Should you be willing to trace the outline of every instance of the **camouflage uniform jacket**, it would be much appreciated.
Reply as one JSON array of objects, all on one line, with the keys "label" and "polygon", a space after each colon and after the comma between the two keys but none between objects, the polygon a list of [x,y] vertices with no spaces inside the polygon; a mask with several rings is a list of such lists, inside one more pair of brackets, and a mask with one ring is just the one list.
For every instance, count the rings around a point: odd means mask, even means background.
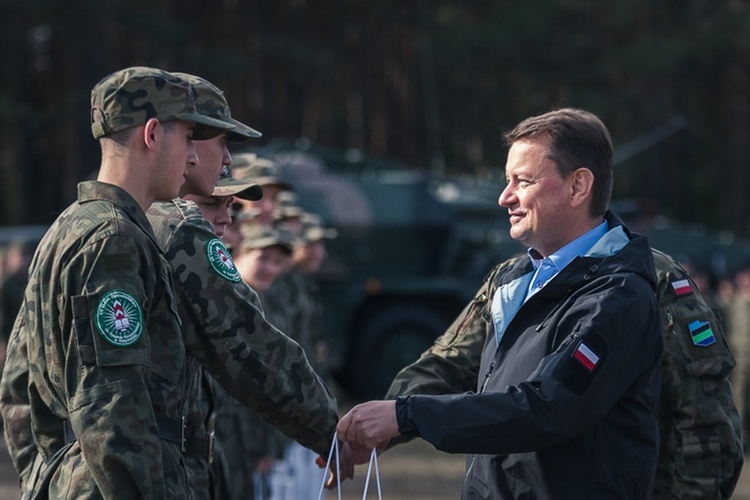
[{"label": "camouflage uniform jacket", "polygon": [[279,324],[283,320],[288,326],[288,330],[282,327],[282,331],[288,331],[290,336],[302,346],[315,370],[320,376],[325,378],[329,372],[324,354],[325,350],[323,346],[325,342],[323,327],[323,316],[317,284],[313,278],[304,274],[293,267],[272,284],[262,295],[262,300],[268,315],[275,324]]},{"label": "camouflage uniform jacket", "polygon": [[[653,498],[663,499],[694,498],[730,498],[738,480],[743,461],[739,419],[727,378],[734,365],[720,323],[682,267],[663,253],[653,249],[657,278],[657,297],[663,324],[664,350],[662,358],[659,425],[661,443]],[[512,259],[496,267],[488,276],[480,290],[448,329],[417,361],[403,369],[395,378],[386,397],[391,399],[408,394],[444,394],[475,390],[485,333],[482,318],[488,315],[496,277],[518,259]],[[705,347],[694,342],[701,343],[700,336],[705,336]],[[391,444],[397,444],[406,440],[400,437]]]},{"label": "camouflage uniform jacket", "polygon": [[44,237],[33,260],[23,304],[12,331],[7,361],[0,386],[0,399],[8,447],[28,496],[58,498],[187,498],[189,493],[178,440],[161,439],[165,420],[181,423],[185,356],[168,268],[143,211],[123,189],[99,182],[80,183],[78,201],[63,212]]},{"label": "camouflage uniform jacket", "polygon": [[[257,295],[241,278],[231,259],[228,251],[194,203],[179,199],[164,203],[154,203],[147,213],[158,239],[166,251],[166,257],[171,267],[186,349],[229,394],[290,437],[321,454],[327,454],[338,418],[336,401],[327,387],[311,368],[301,347],[267,321],[259,305]],[[192,434],[205,435],[205,423],[215,402],[197,400],[193,393],[190,404]],[[200,380],[201,376],[193,371],[188,377],[192,381]],[[198,364],[190,363],[194,369]]]}]

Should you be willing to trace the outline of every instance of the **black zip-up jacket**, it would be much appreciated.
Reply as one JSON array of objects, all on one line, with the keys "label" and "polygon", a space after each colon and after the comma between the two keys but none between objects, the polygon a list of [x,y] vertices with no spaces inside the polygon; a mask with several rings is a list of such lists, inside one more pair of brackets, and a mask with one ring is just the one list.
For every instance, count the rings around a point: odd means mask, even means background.
[{"label": "black zip-up jacket", "polygon": [[[401,434],[419,436],[445,452],[470,453],[462,498],[468,499],[523,498],[588,499],[620,498],[629,500],[650,497],[658,451],[657,409],[662,338],[655,294],[655,273],[651,253],[645,237],[631,234],[622,226],[630,241],[613,254],[578,257],[522,305],[508,325],[498,347],[490,309],[491,295],[481,316],[489,329],[480,367],[477,393],[445,396],[407,396],[397,399],[397,413]],[[492,276],[494,291],[534,271],[527,255]],[[612,213],[606,214],[610,229],[623,223]]]}]

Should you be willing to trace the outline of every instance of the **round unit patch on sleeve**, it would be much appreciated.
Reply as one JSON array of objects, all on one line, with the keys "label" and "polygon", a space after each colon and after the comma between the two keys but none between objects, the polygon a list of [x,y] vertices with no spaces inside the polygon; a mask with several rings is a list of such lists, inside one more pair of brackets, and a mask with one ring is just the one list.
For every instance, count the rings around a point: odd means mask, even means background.
[{"label": "round unit patch on sleeve", "polygon": [[130,346],[139,340],[143,330],[143,318],[140,304],[132,295],[122,290],[113,290],[106,293],[99,302],[96,311],[95,320],[98,331],[107,341],[113,345],[120,347]]},{"label": "round unit patch on sleeve", "polygon": [[241,281],[241,277],[235,265],[227,248],[220,239],[214,238],[208,242],[206,247],[207,257],[212,268],[218,275],[227,280],[236,283]]}]

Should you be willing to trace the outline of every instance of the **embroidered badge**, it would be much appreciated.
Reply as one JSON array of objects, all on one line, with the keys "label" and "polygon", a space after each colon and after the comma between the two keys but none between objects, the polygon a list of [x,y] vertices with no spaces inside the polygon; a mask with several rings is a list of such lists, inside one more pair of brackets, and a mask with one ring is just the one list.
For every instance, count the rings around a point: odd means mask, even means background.
[{"label": "embroidered badge", "polygon": [[96,326],[100,334],[111,344],[120,347],[130,346],[139,340],[143,330],[143,323],[141,307],[137,300],[127,292],[120,290],[112,290],[104,295],[99,302],[96,310],[95,319]]},{"label": "embroidered badge", "polygon": [[675,295],[679,297],[679,296],[683,296],[688,295],[693,293],[692,287],[687,279],[676,281],[671,283],[672,288]]},{"label": "embroidered badge", "polygon": [[595,352],[588,347],[585,343],[581,342],[577,349],[573,354],[573,358],[577,360],[588,372],[593,372],[600,358]]},{"label": "embroidered badge", "polygon": [[707,347],[715,343],[716,339],[713,333],[710,323],[705,321],[696,320],[688,325],[691,335],[693,344],[700,347]]},{"label": "embroidered badge", "polygon": [[207,257],[212,268],[218,275],[234,283],[241,281],[241,277],[235,265],[227,248],[220,239],[214,238],[208,242],[206,249]]}]

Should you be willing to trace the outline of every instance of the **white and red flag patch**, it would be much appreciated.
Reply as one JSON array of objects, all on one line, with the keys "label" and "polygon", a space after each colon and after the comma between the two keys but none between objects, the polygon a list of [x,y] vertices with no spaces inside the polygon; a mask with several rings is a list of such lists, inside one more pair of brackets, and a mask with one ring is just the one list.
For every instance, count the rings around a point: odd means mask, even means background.
[{"label": "white and red flag patch", "polygon": [[687,295],[693,293],[693,291],[689,281],[686,278],[681,280],[672,282],[671,285],[676,296],[682,296]]},{"label": "white and red flag patch", "polygon": [[596,353],[583,342],[581,342],[577,349],[573,354],[574,359],[575,359],[586,369],[590,372],[593,372],[600,358]]}]

